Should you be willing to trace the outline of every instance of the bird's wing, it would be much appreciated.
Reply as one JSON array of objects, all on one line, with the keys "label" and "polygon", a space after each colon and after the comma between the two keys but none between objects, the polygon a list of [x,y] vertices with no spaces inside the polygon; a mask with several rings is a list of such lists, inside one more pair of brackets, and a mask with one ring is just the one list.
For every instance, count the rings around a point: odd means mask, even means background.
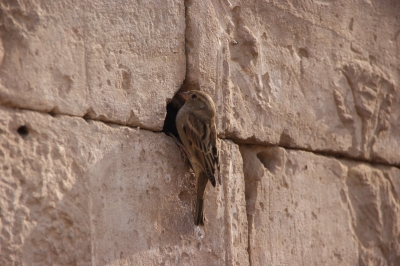
[{"label": "bird's wing", "polygon": [[[215,125],[208,125],[203,121],[190,113],[186,123],[183,126],[183,130],[188,140],[188,143],[191,147],[191,152],[197,162],[201,168],[207,175],[212,185],[215,187],[216,183],[214,175],[215,175],[217,169],[219,170],[218,151],[216,143],[216,136]],[[219,182],[220,184],[220,180],[218,177]]]}]

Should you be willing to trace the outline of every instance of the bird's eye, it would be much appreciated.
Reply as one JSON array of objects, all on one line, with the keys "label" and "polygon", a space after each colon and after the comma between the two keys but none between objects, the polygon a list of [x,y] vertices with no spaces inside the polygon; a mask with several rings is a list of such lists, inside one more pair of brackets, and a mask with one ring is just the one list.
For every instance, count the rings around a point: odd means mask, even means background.
[{"label": "bird's eye", "polygon": [[191,97],[193,99],[197,99],[197,95],[196,94],[192,94]]}]

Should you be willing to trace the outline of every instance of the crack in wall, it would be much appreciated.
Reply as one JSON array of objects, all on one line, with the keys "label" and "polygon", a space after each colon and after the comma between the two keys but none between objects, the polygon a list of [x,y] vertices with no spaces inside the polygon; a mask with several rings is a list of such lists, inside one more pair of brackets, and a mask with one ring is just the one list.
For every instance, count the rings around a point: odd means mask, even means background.
[{"label": "crack in wall", "polygon": [[[94,118],[87,114],[89,113],[87,113],[82,116],[69,114],[65,113],[62,113],[58,111],[54,113],[54,110],[58,110],[57,107],[52,108],[50,111],[38,110],[30,108],[24,107],[20,107],[17,105],[9,102],[6,104],[0,102],[0,107],[3,107],[16,110],[19,111],[27,111],[34,112],[42,114],[47,114],[53,117],[63,116],[68,117],[77,118],[81,118],[88,122],[90,121],[94,121],[101,122],[107,125],[111,125],[124,126],[131,128],[137,128],[146,130],[151,131],[155,133],[157,133],[161,132],[142,125],[137,126],[133,126],[129,125],[126,123],[119,123],[115,121],[111,121],[103,119]],[[101,118],[104,116],[99,116],[99,118]],[[91,110],[91,108],[88,109]]]},{"label": "crack in wall", "polygon": [[330,157],[341,160],[342,159],[355,162],[371,164],[369,165],[374,166],[384,166],[400,168],[400,164],[391,164],[386,162],[380,161],[369,160],[357,157],[353,157],[348,155],[348,154],[338,152],[328,151],[313,150],[297,147],[296,148],[283,146],[279,145],[278,147],[280,147],[284,148],[288,150],[292,150],[310,152],[321,156]]},{"label": "crack in wall", "polygon": [[[269,147],[279,147],[283,148],[287,150],[302,151],[309,152],[317,155],[334,158],[340,160],[345,160],[370,164],[372,166],[379,166],[394,167],[400,169],[400,164],[393,164],[385,162],[377,161],[373,161],[365,159],[350,156],[344,153],[337,152],[316,150],[312,150],[300,147],[290,147],[283,145],[270,144],[270,143],[259,142],[249,143],[248,142],[244,143],[242,141],[235,138],[218,138],[221,140],[229,140],[239,146],[242,145],[251,145]],[[51,115],[52,117],[63,116],[77,118],[81,118],[87,121],[95,121],[104,123],[110,125],[125,126],[131,128],[138,128],[156,133],[160,133],[163,132],[167,134],[170,131],[158,131],[142,126],[132,126],[122,123],[106,121],[105,120],[88,118],[84,116],[80,116],[62,113],[54,113],[51,111],[48,112],[29,108],[23,108],[13,105],[5,105],[0,103],[0,107],[1,106],[11,109],[24,111],[28,111]]]},{"label": "crack in wall", "polygon": [[219,138],[229,140],[240,146],[241,145],[249,145],[269,147],[279,147],[283,148],[287,150],[302,151],[309,152],[317,155],[334,158],[340,160],[342,159],[355,162],[367,163],[373,166],[380,166],[395,167],[400,169],[400,164],[392,164],[387,162],[370,160],[357,157],[353,157],[345,153],[331,151],[317,150],[313,150],[300,147],[290,147],[290,146],[261,142],[245,142],[245,143],[241,140],[234,138]]}]

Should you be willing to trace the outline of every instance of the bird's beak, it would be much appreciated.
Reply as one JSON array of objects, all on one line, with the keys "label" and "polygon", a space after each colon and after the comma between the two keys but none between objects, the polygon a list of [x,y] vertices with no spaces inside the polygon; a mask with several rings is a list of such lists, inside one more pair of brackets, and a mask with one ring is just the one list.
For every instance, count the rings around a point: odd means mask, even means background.
[{"label": "bird's beak", "polygon": [[186,101],[187,101],[189,96],[189,92],[182,92],[177,94]]}]

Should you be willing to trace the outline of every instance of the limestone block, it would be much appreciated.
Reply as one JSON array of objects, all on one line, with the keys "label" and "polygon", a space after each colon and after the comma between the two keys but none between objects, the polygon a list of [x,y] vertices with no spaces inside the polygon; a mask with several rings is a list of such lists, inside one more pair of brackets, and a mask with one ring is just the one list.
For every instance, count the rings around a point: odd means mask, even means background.
[{"label": "limestone block", "polygon": [[85,1],[76,2],[66,1],[15,1],[1,3],[2,14],[1,46],[0,103],[10,106],[61,114],[67,114],[123,124],[139,126],[156,130],[161,130],[166,112],[165,105],[182,83],[185,73],[184,22],[184,2],[175,0],[143,1]]},{"label": "limestone block", "polygon": [[393,164],[400,164],[398,153],[400,146],[398,138],[400,131],[400,93],[398,87],[400,76],[396,67],[399,61],[398,48],[398,23],[394,10],[398,10],[399,3],[366,3],[362,1],[303,1],[231,1],[207,0],[189,2],[187,12],[187,83],[193,88],[200,87],[213,95],[218,111],[217,124],[220,136],[246,143],[268,143],[288,147],[327,152]]},{"label": "limestone block", "polygon": [[[13,265],[91,265],[91,231],[89,211],[89,194],[88,181],[84,175],[89,161],[94,159],[89,155],[101,156],[102,151],[98,142],[99,138],[90,137],[97,134],[95,126],[89,127],[83,119],[62,118],[54,118],[50,116],[32,112],[22,112],[11,109],[0,107],[0,237],[1,248],[0,257],[0,265],[8,266]],[[94,132],[89,131],[91,127]]]},{"label": "limestone block", "polygon": [[0,159],[1,163],[0,182],[0,221],[1,265],[143,265],[167,264],[194,265],[248,265],[247,247],[248,243],[247,220],[241,155],[238,146],[229,141],[221,141],[222,185],[215,188],[209,185],[206,190],[205,213],[208,220],[205,227],[194,227],[195,181],[172,138],[163,134],[66,116],[55,116],[29,111],[20,111],[0,107]]},{"label": "limestone block", "polygon": [[[213,265],[248,265],[247,244],[247,220],[245,208],[244,187],[241,157],[237,146],[229,142],[222,142],[222,185],[216,189],[209,185],[206,190],[205,214],[207,221],[204,227],[194,226],[193,218],[195,187],[194,177],[188,172],[188,165],[184,164],[175,145],[169,138],[157,136],[115,149],[96,163],[90,170],[92,204],[91,210],[93,226],[92,230],[94,265]],[[153,159],[156,154],[158,159]]]},{"label": "limestone block", "polygon": [[352,216],[352,225],[359,244],[359,259],[360,265],[376,265],[383,264],[395,266],[400,263],[400,245],[399,241],[400,229],[400,210],[398,188],[398,184],[392,182],[392,180],[399,180],[400,176],[400,170],[397,168],[375,168],[364,164],[346,163],[348,167],[346,182],[347,188],[347,198]]},{"label": "limestone block", "polygon": [[300,262],[305,265],[397,265],[400,260],[400,210],[398,184],[391,181],[400,179],[400,169],[392,167],[374,167],[370,165],[325,157],[302,151],[286,150],[282,148],[245,145],[240,147],[243,158],[246,184],[246,196],[249,232],[249,250],[251,265],[296,265]]}]

